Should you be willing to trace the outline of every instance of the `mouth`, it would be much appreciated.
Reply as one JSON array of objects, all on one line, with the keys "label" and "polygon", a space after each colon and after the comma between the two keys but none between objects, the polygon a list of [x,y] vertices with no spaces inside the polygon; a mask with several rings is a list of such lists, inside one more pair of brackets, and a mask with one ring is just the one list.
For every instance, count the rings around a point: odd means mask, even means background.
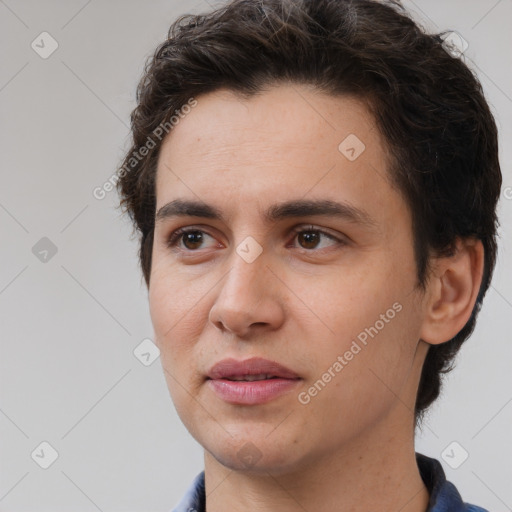
[{"label": "mouth", "polygon": [[281,378],[279,377],[274,375],[261,373],[262,374],[227,377],[224,379],[226,380],[244,382],[249,382],[265,380]]},{"label": "mouth", "polygon": [[257,357],[252,358],[240,361],[232,358],[222,360],[212,366],[207,375],[209,379],[249,380],[260,380],[274,378],[295,379],[299,378],[299,375],[277,362]]},{"label": "mouth", "polygon": [[302,379],[293,371],[276,362],[260,358],[254,358],[243,361],[238,361],[234,359],[225,359],[214,365],[208,373],[207,384],[221,400],[232,404],[243,405],[253,405],[266,403],[279,397],[295,388]]}]

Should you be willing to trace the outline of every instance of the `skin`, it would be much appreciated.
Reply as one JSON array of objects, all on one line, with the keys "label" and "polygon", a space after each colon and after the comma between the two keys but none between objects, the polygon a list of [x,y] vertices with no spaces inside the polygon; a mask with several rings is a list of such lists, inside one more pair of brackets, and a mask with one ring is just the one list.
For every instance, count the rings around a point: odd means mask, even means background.
[{"label": "skin", "polygon": [[[150,312],[170,394],[183,423],[204,449],[207,511],[350,511],[355,510],[426,511],[429,495],[417,468],[414,452],[414,404],[422,365],[430,344],[445,342],[461,329],[470,316],[482,275],[483,251],[480,241],[461,241],[454,257],[434,259],[426,292],[418,289],[413,247],[411,215],[400,193],[389,184],[386,146],[366,106],[355,98],[327,96],[303,84],[273,86],[247,101],[224,89],[197,98],[198,104],[170,133],[161,147],[156,180],[157,210],[176,198],[199,200],[217,207],[225,217],[223,221],[199,217],[173,217],[156,221],[149,291]],[[245,359],[255,356],[274,360],[295,371],[302,379],[296,389],[272,401],[258,405],[235,405],[224,402],[208,387],[205,376],[213,364],[227,357]],[[266,222],[262,214],[270,205],[294,199],[325,199],[347,203],[366,212],[375,221],[371,227],[333,216],[310,216]],[[402,308],[307,404],[299,403],[298,394],[307,390],[348,350],[359,333],[372,326],[397,302]],[[350,162],[337,148],[349,134],[354,134],[367,146],[357,159]],[[170,235],[183,226],[202,230],[203,240],[185,245],[182,236],[173,249],[165,245]],[[251,264],[245,261],[235,250],[250,235],[264,250]],[[313,243],[291,231],[295,226],[307,231],[310,225],[337,237],[341,243],[320,234]],[[258,455],[250,467],[237,455],[245,445]]]}]

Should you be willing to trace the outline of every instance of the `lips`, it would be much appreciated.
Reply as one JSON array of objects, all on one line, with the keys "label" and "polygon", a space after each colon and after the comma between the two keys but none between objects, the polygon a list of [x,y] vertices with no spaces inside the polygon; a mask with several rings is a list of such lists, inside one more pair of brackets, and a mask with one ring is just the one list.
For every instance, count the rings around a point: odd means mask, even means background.
[{"label": "lips", "polygon": [[280,364],[276,362],[260,358],[253,358],[242,361],[230,358],[217,363],[208,371],[208,378],[213,380],[218,379],[239,380],[246,380],[250,381],[271,379],[272,378],[297,379],[301,378],[296,373]]},{"label": "lips", "polygon": [[238,361],[234,359],[226,359],[217,363],[210,369],[206,383],[216,396],[227,403],[235,405],[253,406],[267,403],[291,392],[299,386],[302,379],[294,372],[276,362],[260,358],[253,358],[243,361]]}]

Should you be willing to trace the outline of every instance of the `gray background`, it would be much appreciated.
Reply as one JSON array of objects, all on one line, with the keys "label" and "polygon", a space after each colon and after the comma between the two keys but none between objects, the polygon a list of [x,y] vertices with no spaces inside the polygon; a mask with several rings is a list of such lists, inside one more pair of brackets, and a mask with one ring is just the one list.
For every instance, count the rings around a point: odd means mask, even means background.
[{"label": "gray background", "polygon": [[[92,191],[110,178],[127,146],[129,114],[134,106],[134,93],[145,59],[165,36],[169,25],[180,13],[208,11],[210,3],[177,1],[0,0],[0,116],[1,122],[0,251],[0,511],[168,511],[202,467],[202,451],[182,425],[170,400],[159,359],[146,367],[132,353],[143,339],[152,337],[146,293],[136,261],[137,245],[127,220],[115,209],[117,194],[111,191],[103,200],[94,199]],[[448,478],[456,484],[465,500],[493,510],[512,510],[512,443],[510,439],[512,411],[510,320],[512,313],[512,273],[507,265],[511,250],[512,183],[510,142],[512,134],[511,36],[512,0],[448,1],[405,1],[428,30],[456,29],[469,43],[464,59],[477,71],[499,125],[504,186],[500,202],[501,238],[497,268],[474,334],[458,356],[458,366],[446,381],[444,394],[428,417],[424,430],[417,435],[417,451],[441,459]],[[43,30],[49,32],[60,46],[47,60],[40,57],[30,46]],[[42,469],[30,455],[45,440],[60,454],[48,469]],[[443,459],[442,453],[455,440],[470,456],[455,470]],[[58,250],[43,263],[32,252],[33,246],[47,236]],[[458,445],[450,455],[461,461]],[[39,461],[50,454],[42,450]]]}]

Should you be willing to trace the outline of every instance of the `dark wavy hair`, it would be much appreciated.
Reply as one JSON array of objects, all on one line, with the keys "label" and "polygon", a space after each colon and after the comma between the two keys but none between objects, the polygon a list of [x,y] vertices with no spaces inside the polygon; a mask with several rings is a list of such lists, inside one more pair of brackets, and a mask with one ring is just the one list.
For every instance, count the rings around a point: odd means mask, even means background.
[{"label": "dark wavy hair", "polygon": [[156,202],[155,173],[162,140],[153,135],[166,123],[192,98],[225,87],[248,98],[270,85],[288,82],[313,85],[319,92],[357,97],[367,104],[387,144],[391,162],[389,173],[392,182],[404,196],[412,215],[418,286],[425,290],[432,257],[452,254],[457,238],[474,237],[482,241],[485,253],[483,279],[470,319],[454,338],[439,345],[430,345],[423,367],[415,405],[415,420],[419,426],[424,412],[440,394],[442,374],[453,369],[453,360],[461,345],[471,334],[494,269],[496,257],[497,204],[502,180],[498,157],[497,128],[477,77],[462,60],[445,49],[444,34],[427,34],[396,1],[380,2],[369,0],[232,0],[207,14],[181,16],[170,27],[168,37],[148,60],[137,90],[137,105],[131,114],[132,144],[119,170],[117,186],[121,199],[120,205],[129,215],[140,236],[139,258],[145,281],[149,287]]}]

